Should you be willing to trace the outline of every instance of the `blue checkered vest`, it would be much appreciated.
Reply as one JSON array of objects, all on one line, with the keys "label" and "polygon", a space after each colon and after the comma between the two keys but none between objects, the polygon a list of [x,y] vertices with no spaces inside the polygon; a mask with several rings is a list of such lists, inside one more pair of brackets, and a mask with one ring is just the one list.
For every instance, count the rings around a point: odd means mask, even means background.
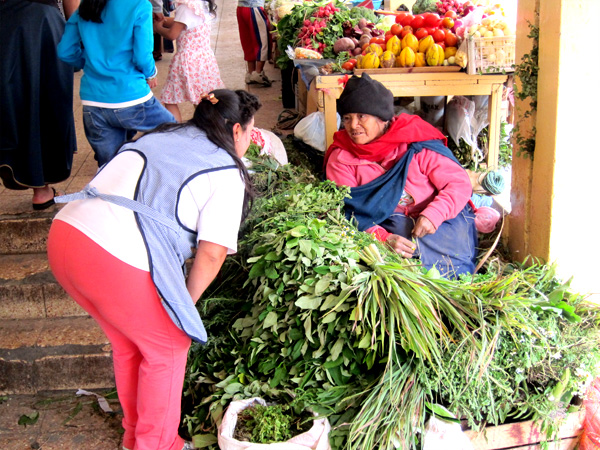
[{"label": "blue checkered vest", "polygon": [[212,171],[227,170],[238,170],[229,154],[209,141],[203,133],[192,126],[164,133],[154,133],[122,147],[119,152],[135,151],[145,159],[145,165],[139,180],[134,199],[100,193],[89,185],[78,193],[56,197],[57,203],[65,203],[69,201],[96,197],[133,210],[148,252],[151,276],[162,299],[162,304],[176,325],[195,341],[206,343],[207,335],[198,311],[186,287],[186,276],[185,261],[191,257],[197,244],[197,232],[182,225],[177,215],[177,209],[182,189],[195,177]]}]

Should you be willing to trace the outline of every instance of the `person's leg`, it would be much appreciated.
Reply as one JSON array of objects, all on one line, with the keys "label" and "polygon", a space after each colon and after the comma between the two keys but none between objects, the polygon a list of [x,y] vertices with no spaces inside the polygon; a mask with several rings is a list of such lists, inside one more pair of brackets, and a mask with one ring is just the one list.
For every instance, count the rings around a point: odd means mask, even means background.
[{"label": "person's leg", "polygon": [[[52,226],[48,244],[48,251],[51,267],[61,285],[80,302],[100,324],[113,344],[113,352],[119,397],[124,406],[126,435],[125,447],[140,450],[181,450],[185,442],[178,436],[180,419],[181,397],[190,338],[173,323],[164,308],[149,273],[133,267],[115,258],[82,233],[69,225],[57,219]],[[135,438],[126,431],[135,429]],[[135,324],[131,322],[131,317],[136,317]]]},{"label": "person's leg", "polygon": [[83,105],[83,118],[85,134],[88,141],[94,152],[99,167],[103,165],[111,159],[117,152],[120,147],[127,139],[127,134],[125,128],[116,127],[112,124],[111,117],[113,109],[95,107]]},{"label": "person's leg", "polygon": [[269,30],[270,26],[267,14],[262,7],[251,8],[252,25],[252,33],[249,35],[253,37],[253,43],[254,59],[256,66],[256,71],[251,73],[251,80],[258,84],[270,87],[272,83],[264,72],[264,68],[265,62],[269,59],[271,43],[270,33]]},{"label": "person's leg", "polygon": [[240,7],[238,6],[236,10],[236,14],[241,45],[244,55],[244,59],[247,64],[247,71],[245,75],[245,84],[251,84],[255,83],[251,78],[251,74],[256,71],[254,51],[254,46],[255,48],[253,29],[251,21],[251,8],[247,7]]},{"label": "person's leg", "polygon": [[[423,266],[428,269],[434,266],[445,276],[454,278],[461,274],[474,273],[477,251],[477,234],[474,222],[474,214],[467,204],[464,209],[455,218],[443,222],[435,233],[416,239],[417,247],[414,257],[420,258]],[[415,222],[413,218],[400,214],[394,214],[380,225],[388,231],[410,239]]]},{"label": "person's leg", "polygon": [[173,115],[177,122],[181,123],[182,121],[182,117],[179,109],[177,104],[164,104],[165,108]]},{"label": "person's leg", "polygon": [[[139,369],[142,358],[137,346],[106,320],[96,306],[97,295],[93,295],[93,301],[79,289],[88,283],[97,283],[97,286],[104,286],[106,282],[102,275],[97,272],[87,270],[86,260],[105,257],[105,252],[96,244],[69,224],[56,219],[52,224],[49,235],[47,248],[49,264],[56,279],[65,290],[101,327],[111,343],[113,354],[113,363],[118,396],[124,415],[122,423],[124,429],[123,446],[129,449],[133,449],[135,444],[135,432],[138,414],[137,410],[138,380]],[[131,267],[119,261],[111,261],[126,270]],[[83,262],[72,267],[73,262]]]}]

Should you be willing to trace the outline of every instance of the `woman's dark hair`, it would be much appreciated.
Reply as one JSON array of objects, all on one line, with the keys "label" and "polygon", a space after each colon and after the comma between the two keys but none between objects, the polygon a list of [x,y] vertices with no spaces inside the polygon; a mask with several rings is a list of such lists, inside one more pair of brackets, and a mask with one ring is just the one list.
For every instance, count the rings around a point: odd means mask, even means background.
[{"label": "woman's dark hair", "polygon": [[218,101],[214,104],[207,98],[202,99],[196,108],[193,117],[188,122],[179,124],[165,123],[146,133],[145,135],[157,132],[166,132],[188,126],[193,126],[203,131],[211,142],[226,151],[233,159],[244,181],[245,187],[245,196],[242,222],[247,217],[254,197],[254,190],[246,167],[236,152],[233,134],[233,127],[238,122],[244,131],[246,130],[251,120],[262,105],[258,97],[243,90],[218,89],[211,92]]},{"label": "woman's dark hair", "polygon": [[254,190],[246,167],[236,152],[233,134],[233,127],[238,122],[244,131],[256,113],[262,105],[258,97],[243,90],[218,89],[211,92],[219,102],[213,104],[209,99],[202,99],[195,110],[193,118],[187,123],[193,125],[205,132],[208,139],[219,147],[227,151],[233,159],[240,172],[245,184],[245,199],[242,220],[246,218],[249,212],[254,194]]},{"label": "woman's dark hair", "polygon": [[205,0],[208,4],[208,6],[209,12],[211,16],[216,17],[216,12],[217,8],[216,4],[214,0]]},{"label": "woman's dark hair", "polygon": [[81,0],[79,7],[79,15],[83,20],[90,21],[98,23],[103,23],[101,18],[101,14],[104,9],[106,5],[108,0]]}]

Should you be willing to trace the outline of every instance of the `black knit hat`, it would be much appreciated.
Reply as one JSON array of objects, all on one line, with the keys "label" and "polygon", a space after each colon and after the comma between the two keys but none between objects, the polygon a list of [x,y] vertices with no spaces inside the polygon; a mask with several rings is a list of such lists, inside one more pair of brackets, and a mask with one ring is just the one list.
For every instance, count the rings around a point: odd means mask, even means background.
[{"label": "black knit hat", "polygon": [[337,110],[340,116],[350,113],[361,113],[376,116],[385,121],[392,119],[394,115],[394,98],[392,92],[381,83],[371,78],[367,73],[363,73],[362,77],[352,76],[348,81],[340,97],[337,101]]}]

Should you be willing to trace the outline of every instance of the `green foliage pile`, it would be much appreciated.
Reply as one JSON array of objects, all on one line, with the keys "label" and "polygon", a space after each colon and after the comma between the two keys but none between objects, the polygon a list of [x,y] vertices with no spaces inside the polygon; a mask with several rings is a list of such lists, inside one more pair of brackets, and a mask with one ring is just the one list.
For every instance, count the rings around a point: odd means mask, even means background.
[{"label": "green foliage pile", "polygon": [[333,449],[417,448],[422,437],[414,430],[422,430],[429,414],[447,410],[458,417],[465,417],[473,427],[503,423],[506,419],[546,418],[546,429],[551,431],[557,417],[567,411],[572,396],[580,394],[599,371],[598,311],[556,278],[553,266],[508,264],[488,265],[487,273],[454,280],[441,279],[435,269],[426,272],[419,264],[398,257],[347,221],[341,208],[348,189],[316,180],[309,171],[288,165],[277,169],[271,160],[256,160],[253,167],[255,185],[262,194],[257,200],[235,257],[228,259],[221,275],[201,302],[201,313],[210,338],[206,346],[194,345],[190,352],[184,399],[184,423],[190,436],[214,434],[224,409],[231,400],[258,396],[282,404],[290,403],[328,416],[333,427],[329,438]]}]

